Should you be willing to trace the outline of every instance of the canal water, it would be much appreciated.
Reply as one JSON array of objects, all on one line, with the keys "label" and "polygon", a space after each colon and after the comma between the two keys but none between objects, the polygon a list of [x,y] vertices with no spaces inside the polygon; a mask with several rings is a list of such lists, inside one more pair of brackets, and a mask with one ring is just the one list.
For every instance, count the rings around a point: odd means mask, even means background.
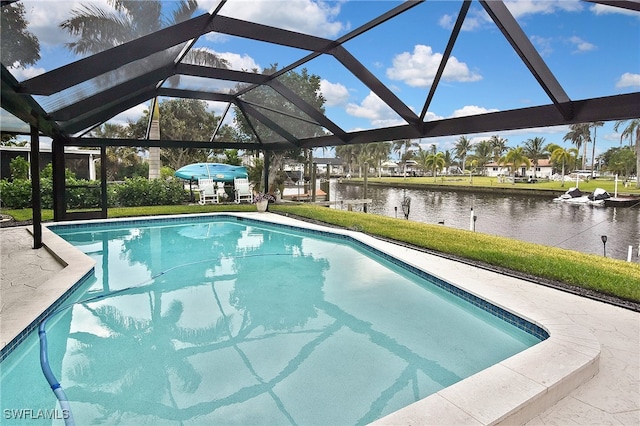
[{"label": "canal water", "polygon": [[[405,194],[411,198],[409,220],[468,230],[471,226],[471,208],[475,217],[475,231],[550,246],[599,255],[604,255],[621,260],[627,260],[628,248],[632,246],[631,261],[640,263],[640,207],[627,208],[598,207],[587,205],[575,205],[553,202],[551,197],[515,195],[503,195],[435,190],[419,190],[369,186],[367,197],[374,201],[368,207],[368,212],[385,216],[403,218],[402,201]],[[362,186],[345,184],[332,180],[330,188],[330,201],[364,198]],[[362,211],[362,206],[354,206],[353,210]],[[602,241],[603,234],[607,236],[606,246]]]}]

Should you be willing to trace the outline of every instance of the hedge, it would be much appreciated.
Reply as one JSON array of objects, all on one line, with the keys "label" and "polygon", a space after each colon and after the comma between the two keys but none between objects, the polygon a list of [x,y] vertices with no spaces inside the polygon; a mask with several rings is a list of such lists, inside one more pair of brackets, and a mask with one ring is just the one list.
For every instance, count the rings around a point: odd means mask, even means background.
[{"label": "hedge", "polygon": [[[107,191],[107,207],[124,207],[170,205],[177,205],[182,204],[188,200],[189,194],[185,189],[181,181],[175,179],[163,180],[159,179],[153,180],[140,177],[131,179],[127,179],[122,183],[109,184]],[[100,182],[96,181],[81,180],[68,177],[66,181],[66,195],[67,209],[101,208],[101,193]],[[0,205],[4,208],[20,209],[32,207],[31,180],[15,179],[11,182],[4,178],[0,183]],[[53,187],[51,178],[41,178],[41,197],[42,209],[53,209]]]}]

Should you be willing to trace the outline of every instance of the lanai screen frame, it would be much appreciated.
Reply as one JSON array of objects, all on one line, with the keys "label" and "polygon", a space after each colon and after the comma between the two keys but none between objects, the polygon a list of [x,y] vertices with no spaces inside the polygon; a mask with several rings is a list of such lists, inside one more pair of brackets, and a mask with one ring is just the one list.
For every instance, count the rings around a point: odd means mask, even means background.
[{"label": "lanai screen frame", "polygon": [[[463,0],[437,72],[420,114],[414,112],[343,46],[347,42],[408,11],[426,0],[407,0],[338,39],[328,39],[228,17],[218,14],[227,0],[222,0],[215,10],[50,71],[19,83],[2,63],[1,81],[2,108],[29,126],[32,142],[32,154],[38,154],[38,144],[33,142],[40,134],[52,138],[54,181],[54,220],[65,220],[64,209],[59,195],[64,189],[64,146],[97,147],[104,151],[107,146],[123,146],[211,148],[276,151],[298,148],[312,148],[408,139],[426,139],[436,137],[575,124],[598,121],[626,120],[640,117],[640,92],[576,100],[569,97],[502,0],[479,0],[479,2],[549,98],[549,104],[462,117],[425,121],[425,116],[457,39],[472,1]],[[158,97],[183,98],[226,102],[237,107],[247,120],[259,122],[280,137],[275,141],[264,141],[254,129],[255,142],[241,142],[218,139],[214,142],[93,138],[83,136],[91,130],[131,107]],[[277,78],[321,55],[330,55],[402,118],[405,125],[350,132],[344,130],[281,83]],[[214,32],[307,51],[307,55],[269,75],[181,63],[186,50],[191,49],[198,38],[210,32]],[[33,97],[52,95],[158,53],[179,52],[164,64],[57,110],[45,110]],[[257,86],[268,86],[301,111],[310,121],[326,130],[327,134],[308,138],[297,138],[241,97]],[[162,83],[174,75],[192,76],[245,84],[245,88],[233,93],[219,93],[163,87]],[[640,3],[635,1],[587,0],[590,2],[640,12]],[[39,203],[39,192],[34,191],[34,205]],[[34,211],[34,228],[41,226]],[[3,6],[20,0],[1,0]],[[103,181],[103,196],[107,192]],[[6,128],[2,131],[20,131]]]}]

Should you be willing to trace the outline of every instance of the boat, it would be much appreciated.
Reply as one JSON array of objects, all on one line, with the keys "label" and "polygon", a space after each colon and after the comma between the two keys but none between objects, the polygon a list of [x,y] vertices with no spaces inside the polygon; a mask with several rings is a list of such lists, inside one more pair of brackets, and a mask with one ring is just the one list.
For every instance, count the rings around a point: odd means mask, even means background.
[{"label": "boat", "polygon": [[187,165],[177,170],[174,174],[177,177],[182,179],[196,181],[199,179],[211,179],[220,182],[233,182],[235,178],[248,178],[247,168],[244,166],[237,166],[220,163],[195,163],[193,164]]},{"label": "boat", "polygon": [[579,188],[575,187],[570,187],[565,193],[558,197],[553,199],[553,201],[558,202],[562,202],[580,204],[585,204],[589,201],[587,193],[582,192]]},{"label": "boat", "polygon": [[572,187],[560,196],[552,201],[573,204],[585,204],[597,206],[605,206],[605,200],[611,198],[610,194],[605,190],[601,188],[597,188],[590,194],[583,192],[576,187]]},{"label": "boat", "polygon": [[589,198],[588,204],[593,205],[600,205],[604,206],[605,204],[605,200],[610,199],[611,195],[605,190],[601,188],[596,188],[592,193],[588,195],[588,200]]}]

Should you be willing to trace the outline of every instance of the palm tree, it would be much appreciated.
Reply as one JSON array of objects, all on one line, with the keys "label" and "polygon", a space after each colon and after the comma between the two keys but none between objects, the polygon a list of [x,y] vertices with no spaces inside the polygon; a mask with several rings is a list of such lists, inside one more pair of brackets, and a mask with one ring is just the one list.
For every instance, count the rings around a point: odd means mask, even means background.
[{"label": "palm tree", "polygon": [[403,166],[403,175],[406,176],[406,161],[410,159],[413,155],[411,152],[411,148],[420,146],[417,143],[409,139],[400,139],[392,142],[392,151],[399,154],[402,152],[402,155],[400,156],[400,160]]},{"label": "palm tree", "polygon": [[591,141],[590,136],[590,128],[588,123],[581,123],[579,124],[574,124],[570,125],[570,130],[563,138],[564,141],[571,141],[579,151],[582,146],[584,150],[582,160],[582,164],[581,168],[586,169],[587,144]]},{"label": "palm tree", "polygon": [[555,143],[548,143],[544,148],[545,152],[549,153],[549,157],[553,170],[554,173],[557,173],[558,169],[558,167],[556,163],[552,158],[551,160],[551,154],[558,148],[562,148],[561,146]]},{"label": "palm tree", "polygon": [[[141,157],[139,154],[139,148],[135,147],[120,146],[110,146],[106,148],[106,159],[99,160],[107,162],[106,172],[107,176],[105,177],[108,181],[123,180],[127,169],[131,169],[137,166],[141,163]],[[112,138],[125,138],[129,137],[128,128],[121,125],[109,123],[106,123],[94,129],[91,133],[94,137]]]},{"label": "palm tree", "polygon": [[425,169],[431,169],[433,177],[435,182],[437,178],[437,171],[444,169],[445,163],[444,155],[441,151],[436,153],[429,153],[423,161],[422,164]]},{"label": "palm tree", "polygon": [[590,122],[589,125],[589,129],[593,128],[594,132],[593,137],[591,165],[591,176],[592,180],[594,178],[595,168],[595,153],[596,139],[597,127],[601,127],[605,124],[604,123],[603,121],[598,121],[594,122]]},{"label": "palm tree", "polygon": [[391,152],[391,143],[387,142],[378,142],[369,144],[368,148],[371,157],[375,163],[377,167],[378,173],[378,177],[382,177],[381,176],[382,163],[388,159]]},{"label": "palm tree", "polygon": [[444,153],[443,157],[445,161],[445,165],[444,166],[445,170],[449,171],[451,166],[453,163],[453,159],[452,154],[450,150],[445,150]]},{"label": "palm tree", "polygon": [[635,143],[636,165],[636,187],[640,189],[640,118],[630,120],[624,120],[616,121],[614,125],[614,130],[617,132],[620,126],[627,125],[624,129],[621,134],[620,143],[622,143],[623,138],[629,138],[629,145],[632,146],[633,144],[633,137],[635,133]]},{"label": "palm tree", "polygon": [[489,142],[492,148],[493,152],[493,156],[494,161],[498,162],[499,160],[508,149],[507,144],[508,140],[496,135],[490,136]]},{"label": "palm tree", "polygon": [[547,153],[544,147],[545,138],[541,137],[535,137],[529,139],[525,142],[524,151],[528,158],[532,160],[534,167],[534,179],[536,176],[536,169],[538,166],[538,160],[542,158],[546,157]]},{"label": "palm tree", "polygon": [[340,145],[335,148],[336,155],[344,161],[347,165],[347,173],[351,175],[353,171],[352,168],[353,161],[356,156],[356,145],[352,145]]},{"label": "palm tree", "polygon": [[578,154],[578,150],[575,148],[571,148],[567,150],[559,146],[555,145],[554,149],[551,152],[551,161],[555,163],[560,162],[562,163],[561,180],[562,183],[561,186],[564,187],[565,169],[565,165],[570,165],[574,163],[577,158]]},{"label": "palm tree", "polygon": [[474,158],[477,162],[478,167],[482,169],[483,175],[485,171],[484,166],[491,161],[493,154],[491,143],[487,140],[483,140],[476,145],[474,151]]},{"label": "palm tree", "polygon": [[[531,166],[531,162],[525,153],[523,147],[517,147],[508,151],[505,156],[501,158],[500,163],[507,165],[513,165],[514,177],[517,170],[521,165]],[[514,181],[515,184],[515,178]]]},{"label": "palm tree", "polygon": [[[168,19],[163,12],[162,7],[164,2],[160,0],[132,1],[122,0],[106,0],[116,11],[105,10],[95,5],[82,5],[77,9],[71,11],[72,17],[60,23],[60,27],[66,30],[71,35],[78,38],[75,42],[68,43],[67,47],[73,52],[77,54],[97,53],[157,31],[165,27],[182,22],[192,17],[198,7],[197,0],[178,0]],[[222,68],[227,68],[229,64],[226,60],[205,49],[191,49],[182,60],[194,64]],[[149,151],[149,170],[149,178],[159,177],[160,161],[160,148],[152,147]],[[157,104],[157,99],[153,99],[152,105]]]},{"label": "palm tree", "polygon": [[470,139],[465,136],[460,136],[456,142],[454,148],[456,158],[460,159],[462,163],[462,167],[463,173],[466,168],[466,158],[468,153],[471,149],[472,144]]}]

